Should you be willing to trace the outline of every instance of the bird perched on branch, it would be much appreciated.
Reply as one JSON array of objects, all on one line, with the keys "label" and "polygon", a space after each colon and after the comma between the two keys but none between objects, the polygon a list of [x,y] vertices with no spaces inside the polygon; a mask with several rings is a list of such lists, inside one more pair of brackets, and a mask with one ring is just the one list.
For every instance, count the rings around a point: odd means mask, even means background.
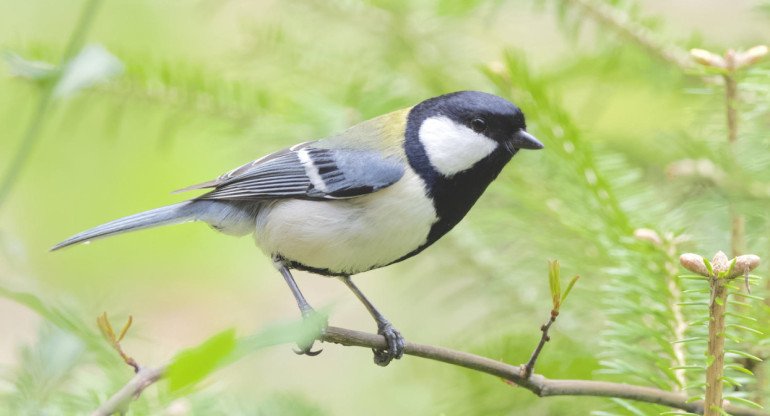
[{"label": "bird perched on branch", "polygon": [[[314,312],[295,283],[290,270],[297,269],[339,278],[354,292],[377,322],[378,332],[387,339],[387,348],[375,351],[375,362],[383,366],[402,356],[405,345],[403,337],[350,280],[352,275],[392,264],[414,256],[435,242],[458,223],[519,149],[541,149],[544,145],[527,132],[523,113],[514,104],[500,97],[476,91],[461,91],[428,99],[412,107],[392,112],[358,124],[339,134],[315,141],[305,142],[263,157],[233,170],[214,180],[179,190],[184,191],[212,188],[208,192],[190,200],[125,217],[77,234],[54,246],[51,250],[125,232],[198,220],[223,233],[238,235],[253,234],[257,245],[269,256],[288,284],[304,317],[309,318]],[[302,346],[299,353],[315,355],[311,345]]]}]

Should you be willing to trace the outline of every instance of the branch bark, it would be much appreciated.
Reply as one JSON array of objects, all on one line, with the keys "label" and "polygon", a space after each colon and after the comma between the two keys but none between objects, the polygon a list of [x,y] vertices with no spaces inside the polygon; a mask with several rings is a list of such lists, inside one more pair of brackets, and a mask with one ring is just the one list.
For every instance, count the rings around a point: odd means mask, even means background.
[{"label": "branch bark", "polygon": [[[687,403],[688,398],[685,394],[666,391],[655,388],[608,382],[581,380],[552,380],[538,374],[522,378],[520,366],[515,366],[472,354],[444,348],[407,342],[405,354],[434,360],[485,373],[511,381],[541,397],[556,396],[589,396],[618,398],[658,404],[699,414],[703,414],[703,401]],[[143,367],[129,383],[103,404],[90,416],[108,416],[122,410],[149,385],[161,379],[164,375],[166,365],[155,369]],[[387,348],[384,336],[336,327],[327,327],[322,341],[341,345],[371,348]],[[729,405],[724,409],[734,416],[770,416],[762,411]]]},{"label": "branch bark", "polygon": [[710,318],[709,325],[708,358],[713,362],[707,367],[706,382],[707,382],[705,395],[706,407],[704,416],[717,416],[720,414],[719,409],[722,409],[722,379],[724,368],[724,359],[725,351],[724,347],[725,337],[725,312],[727,300],[728,290],[725,286],[725,279],[712,276],[711,281],[712,299],[709,308],[709,314]]},{"label": "branch bark", "polygon": [[145,388],[158,381],[165,375],[166,366],[155,368],[141,367],[134,377],[123,387],[109,399],[100,405],[98,409],[92,412],[90,416],[109,416],[118,413],[122,414],[126,412],[131,401],[137,398]]},{"label": "branch bark", "polygon": [[536,348],[533,352],[529,360],[523,368],[522,376],[526,378],[533,374],[535,364],[546,342],[550,341],[550,336],[549,338],[548,332],[551,326],[555,321],[558,315],[558,311],[552,310],[551,315],[547,323],[542,325],[540,329],[542,333],[541,338]]}]

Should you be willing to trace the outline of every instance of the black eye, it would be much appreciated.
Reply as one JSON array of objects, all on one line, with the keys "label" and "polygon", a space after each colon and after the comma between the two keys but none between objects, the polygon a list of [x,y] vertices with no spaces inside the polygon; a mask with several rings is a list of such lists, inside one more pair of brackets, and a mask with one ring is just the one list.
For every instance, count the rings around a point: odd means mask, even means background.
[{"label": "black eye", "polygon": [[470,122],[470,126],[475,132],[480,133],[486,130],[487,126],[486,122],[484,119],[480,118],[475,118]]}]

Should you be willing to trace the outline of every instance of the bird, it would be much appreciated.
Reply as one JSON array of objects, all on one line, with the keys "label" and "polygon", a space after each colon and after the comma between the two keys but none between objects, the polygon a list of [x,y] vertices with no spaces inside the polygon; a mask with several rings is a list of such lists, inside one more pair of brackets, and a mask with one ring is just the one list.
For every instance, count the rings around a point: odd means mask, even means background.
[{"label": "bird", "polygon": [[[385,337],[387,347],[374,351],[374,363],[383,366],[402,357],[406,344],[403,336],[379,311],[352,281],[351,276],[399,262],[419,254],[447,233],[462,219],[504,167],[520,149],[541,149],[545,146],[527,130],[523,111],[509,100],[480,91],[458,91],[427,99],[411,107],[391,112],[357,124],[340,133],[322,139],[300,143],[240,166],[212,180],[175,191],[209,190],[201,195],[182,202],[131,215],[79,233],[53,246],[51,251],[75,244],[136,230],[194,221],[204,222],[217,231],[233,235],[253,235],[257,246],[269,257],[288,285],[305,320],[317,316],[295,282],[290,270],[302,270],[324,276],[339,278],[363,304],[376,322],[379,334]],[[297,354],[316,355],[311,343],[300,347]]]}]

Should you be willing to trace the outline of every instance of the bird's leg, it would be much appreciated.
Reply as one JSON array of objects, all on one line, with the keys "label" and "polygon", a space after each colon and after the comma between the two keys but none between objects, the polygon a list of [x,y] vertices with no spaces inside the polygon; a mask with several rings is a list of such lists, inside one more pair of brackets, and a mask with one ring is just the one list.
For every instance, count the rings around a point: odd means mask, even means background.
[{"label": "bird's leg", "polygon": [[377,323],[378,327],[378,334],[382,335],[386,338],[387,345],[387,349],[373,349],[375,363],[381,366],[386,366],[394,359],[400,359],[403,355],[406,343],[402,335],[393,326],[373,305],[352,281],[349,276],[342,276],[341,280],[348,286],[364,305]]},{"label": "bird's leg", "polygon": [[[318,318],[318,314],[308,303],[301,292],[288,268],[281,263],[275,262],[276,267],[279,269],[295,298],[304,320],[312,319],[315,320]],[[322,350],[313,351],[312,348],[314,342],[312,339],[309,344],[303,345],[297,345],[299,349],[294,351],[296,354],[302,355],[315,356],[319,354]],[[321,333],[323,333],[328,325],[325,318],[319,320],[322,324]]]}]

